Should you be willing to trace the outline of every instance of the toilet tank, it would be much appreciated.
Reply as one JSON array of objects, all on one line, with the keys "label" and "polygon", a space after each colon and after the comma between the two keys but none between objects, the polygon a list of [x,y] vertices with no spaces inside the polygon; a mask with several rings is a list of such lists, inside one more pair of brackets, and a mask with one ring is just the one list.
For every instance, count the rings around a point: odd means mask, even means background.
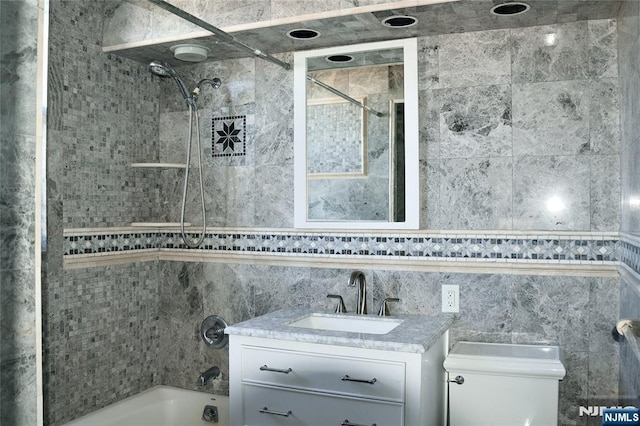
[{"label": "toilet tank", "polygon": [[[559,381],[564,377],[566,372],[560,358],[560,349],[556,346],[520,345],[465,342],[458,342],[444,361],[444,367],[448,374],[449,386],[449,417],[451,426],[548,426],[557,424],[558,408],[558,393]],[[458,377],[459,384],[453,382]]]}]

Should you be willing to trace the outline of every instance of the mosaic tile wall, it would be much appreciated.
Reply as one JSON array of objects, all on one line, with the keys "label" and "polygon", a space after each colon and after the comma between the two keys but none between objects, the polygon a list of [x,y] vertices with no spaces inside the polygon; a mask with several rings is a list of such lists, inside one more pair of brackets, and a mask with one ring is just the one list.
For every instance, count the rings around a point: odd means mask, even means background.
[{"label": "mosaic tile wall", "polygon": [[366,173],[363,162],[363,137],[362,108],[346,102],[340,102],[307,106],[307,173],[342,173],[361,174]]},{"label": "mosaic tile wall", "polygon": [[[620,13],[618,34],[621,97],[621,188],[622,192],[621,231],[636,237],[632,238],[623,236],[622,243],[622,261],[637,274],[635,278],[630,274],[625,274],[621,282],[621,296],[620,318],[640,318],[640,269],[640,249],[637,236],[640,232],[640,213],[638,209],[638,196],[640,189],[637,167],[640,156],[640,130],[637,125],[640,112],[640,60],[637,53],[640,48],[640,4],[635,1],[625,1]],[[636,359],[625,342],[621,345],[620,366],[620,395],[635,401],[636,404],[640,404],[640,361]]]},{"label": "mosaic tile wall", "polygon": [[38,2],[30,0],[0,1],[0,234],[0,425],[33,426],[37,425],[36,410],[36,341],[35,294],[36,260],[34,251],[35,237],[35,184],[36,118],[38,110],[36,103],[36,77],[38,18]]},{"label": "mosaic tile wall", "polygon": [[47,160],[47,251],[43,258],[43,275],[44,365],[45,425],[59,425],[81,414],[141,391],[158,382],[150,374],[157,342],[145,338],[153,335],[158,312],[153,306],[153,299],[157,293],[157,270],[153,264],[97,270],[63,271],[64,227],[120,226],[139,221],[148,221],[157,216],[158,192],[156,172],[130,168],[130,162],[157,162],[159,153],[158,132],[159,93],[158,78],[151,75],[145,65],[101,52],[101,35],[103,8],[108,2],[52,0],[50,6],[49,82]]},{"label": "mosaic tile wall", "polygon": [[160,292],[157,280],[159,269],[158,261],[138,264],[64,271],[60,281],[54,283],[50,281],[46,298],[45,334],[44,347],[47,405],[45,424],[58,425],[159,384],[162,376],[159,360],[161,347]]}]

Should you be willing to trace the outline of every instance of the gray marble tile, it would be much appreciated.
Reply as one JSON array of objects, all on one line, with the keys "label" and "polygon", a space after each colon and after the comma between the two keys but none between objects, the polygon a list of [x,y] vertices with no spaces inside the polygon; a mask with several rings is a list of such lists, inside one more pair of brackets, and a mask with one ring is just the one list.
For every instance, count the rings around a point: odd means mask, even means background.
[{"label": "gray marble tile", "polygon": [[260,182],[261,190],[254,195],[255,211],[254,226],[259,227],[293,227],[293,170],[290,168],[278,168],[270,165],[256,167],[254,176],[255,182]]},{"label": "gray marble tile", "polygon": [[211,315],[218,315],[224,318],[230,324],[243,321],[255,316],[254,309],[254,290],[251,284],[251,280],[246,278],[246,270],[249,266],[239,265],[209,264],[204,265],[204,273],[203,309],[205,317]]},{"label": "gray marble tile", "polygon": [[440,84],[439,59],[440,36],[434,36],[430,37],[418,37],[418,90],[425,90],[439,88]]},{"label": "gray marble tile", "polygon": [[620,119],[618,78],[613,79],[601,79],[589,81],[589,144],[591,152],[601,154],[618,154],[620,145]]},{"label": "gray marble tile", "polygon": [[572,81],[560,82],[525,84],[513,84],[513,154],[517,156],[526,155],[556,155],[585,153],[589,152],[589,86],[588,82]]},{"label": "gray marble tile", "polygon": [[[255,157],[257,165],[277,165],[293,164],[293,74],[273,64],[261,65],[256,71],[256,123],[255,146]],[[281,60],[291,60],[290,55],[283,55]]]},{"label": "gray marble tile", "polygon": [[[460,286],[460,310],[459,319],[452,328],[459,330],[460,334],[476,334],[480,333],[494,336],[499,335],[507,336],[511,334],[514,315],[512,302],[514,293],[511,277],[504,275],[442,274],[440,282],[443,285],[452,284]],[[441,302],[439,296],[436,301]]]},{"label": "gray marble tile", "polygon": [[513,195],[513,229],[528,230],[590,230],[590,186],[589,163],[581,156],[551,156],[549,157],[522,157],[515,159],[514,166]]},{"label": "gray marble tile", "polygon": [[436,116],[439,123],[439,136],[440,154],[442,158],[476,157],[485,156],[510,156],[512,152],[511,92],[509,86],[483,86],[454,89],[443,89],[434,91],[430,108],[435,109],[435,113],[430,113],[428,117]]},{"label": "gray marble tile", "polygon": [[585,21],[554,25],[515,29],[511,30],[511,57],[512,77],[513,83],[526,83],[583,79],[587,77],[589,68],[588,23]]},{"label": "gray marble tile", "polygon": [[313,220],[365,220],[372,221],[389,219],[389,178],[383,178],[367,177],[363,179],[315,179],[307,181],[308,198],[308,219]]},{"label": "gray marble tile", "polygon": [[439,91],[435,90],[425,90],[419,92],[419,124],[420,156],[421,160],[440,158],[440,140],[441,136],[440,125],[440,111],[437,107],[439,99],[438,97]]},{"label": "gray marble tile", "polygon": [[276,19],[297,16],[332,10],[339,10],[342,6],[342,1],[338,0],[328,0],[320,2],[312,0],[300,0],[293,3],[287,0],[271,0],[270,3],[271,19]]},{"label": "gray marble tile", "polygon": [[620,157],[617,155],[593,155],[589,157],[590,165],[590,185],[591,231],[614,231],[620,228],[620,207],[621,203],[620,186]]},{"label": "gray marble tile", "polygon": [[586,417],[579,417],[578,411],[580,405],[584,404],[587,399],[588,391],[588,383],[589,360],[587,352],[564,351],[564,363],[567,372],[565,378],[559,382],[559,425],[587,425]]},{"label": "gray marble tile", "polygon": [[[640,371],[637,367],[638,361],[627,342],[622,341],[619,348],[620,354],[620,371],[623,372],[620,376],[620,382],[619,393],[621,397],[632,398],[637,398],[640,390]],[[620,318],[640,318],[640,295],[637,291],[638,283],[633,280],[628,281],[624,278],[620,279]]]},{"label": "gray marble tile", "polygon": [[590,288],[597,279],[573,277],[516,276],[513,280],[513,321],[514,343],[534,343],[559,345],[564,351],[574,351],[587,352],[589,347],[588,331],[589,327],[589,300]]},{"label": "gray marble tile", "polygon": [[440,198],[439,203],[440,209],[439,218],[443,229],[512,229],[512,199],[514,192],[512,186],[513,167],[511,158],[492,157],[494,158],[444,159],[440,161]]},{"label": "gray marble tile", "polygon": [[589,77],[594,78],[610,77],[614,78],[618,77],[617,58],[617,24],[616,20],[611,19],[609,20],[600,20],[588,21],[589,47]]},{"label": "gray marble tile", "polygon": [[9,247],[12,249],[2,250],[0,254],[0,270],[4,271],[17,270],[22,270],[34,266],[35,248],[35,243],[34,239],[35,231],[35,221],[34,206],[30,199],[22,204],[17,204],[13,201],[15,200],[0,198],[0,219],[2,224],[0,227],[0,241],[3,247]]},{"label": "gray marble tile", "polygon": [[5,13],[3,8],[3,20],[10,21],[3,24],[2,47],[0,51],[0,59],[3,65],[0,81],[0,118],[2,122],[2,133],[12,134],[35,135],[35,122],[37,111],[35,78],[30,77],[36,75],[37,9],[32,7],[11,8],[16,2],[8,2],[6,6],[11,10]]},{"label": "gray marble tile", "polygon": [[420,221],[422,229],[439,229],[443,228],[440,224],[441,219],[440,214],[441,210],[440,205],[440,184],[441,176],[439,168],[441,160],[430,160],[428,161],[420,161],[421,191],[421,200]]},{"label": "gray marble tile", "polygon": [[511,60],[509,46],[509,30],[495,30],[487,31],[453,34],[440,36],[439,52],[439,74],[441,87],[463,87],[483,85],[500,85],[509,83],[511,75]]},{"label": "gray marble tile", "polygon": [[592,281],[589,298],[589,349],[590,354],[602,354],[608,356],[610,361],[613,353],[617,355],[619,344],[613,340],[611,333],[613,326],[617,323],[620,313],[620,284],[617,278],[602,278]]},{"label": "gray marble tile", "polygon": [[36,349],[35,297],[34,285],[35,286],[34,268],[27,268],[25,265],[25,269],[7,270],[2,271],[2,279],[0,283],[0,299],[2,303],[0,310],[0,323],[2,331],[0,338],[0,358],[4,361],[31,355],[35,353]]},{"label": "gray marble tile", "polygon": [[35,364],[35,355],[33,355],[7,360],[3,357],[3,361],[0,365],[0,383],[2,383],[0,395],[0,422],[7,425],[26,426],[37,424],[36,412],[35,408],[37,400],[37,392]]},{"label": "gray marble tile", "polygon": [[401,301],[388,305],[391,312],[406,314],[434,315],[441,311],[440,302],[440,284],[438,281],[439,275],[414,272],[400,271],[389,271],[373,270],[374,296],[374,305],[370,308],[370,312],[375,312],[379,307],[382,300],[387,297],[397,297]]},{"label": "gray marble tile", "polygon": [[[123,2],[114,3],[113,7],[108,8],[105,13],[102,43],[106,46],[122,44],[134,41],[142,40],[153,35],[153,19],[154,11],[159,8],[150,3],[135,1],[121,1]],[[175,18],[170,21],[178,23],[179,19]]]}]

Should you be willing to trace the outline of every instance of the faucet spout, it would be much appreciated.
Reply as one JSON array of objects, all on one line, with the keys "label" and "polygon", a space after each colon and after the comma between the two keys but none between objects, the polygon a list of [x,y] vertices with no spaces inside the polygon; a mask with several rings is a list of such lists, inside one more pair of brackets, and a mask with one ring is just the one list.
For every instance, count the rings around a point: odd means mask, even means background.
[{"label": "faucet spout", "polygon": [[355,287],[357,282],[358,286],[357,297],[357,301],[356,314],[367,314],[367,292],[366,279],[364,273],[361,271],[353,271],[349,279],[348,285],[351,287]]},{"label": "faucet spout", "polygon": [[208,382],[216,378],[220,375],[220,370],[217,366],[213,366],[204,372],[202,372],[199,376],[197,380],[197,385],[201,387],[205,386]]}]

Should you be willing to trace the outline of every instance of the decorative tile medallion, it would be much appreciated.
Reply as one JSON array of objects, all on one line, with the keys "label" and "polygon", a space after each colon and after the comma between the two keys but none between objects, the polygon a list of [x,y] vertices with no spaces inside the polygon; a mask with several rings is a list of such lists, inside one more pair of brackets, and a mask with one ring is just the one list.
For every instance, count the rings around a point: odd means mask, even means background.
[{"label": "decorative tile medallion", "polygon": [[246,115],[239,116],[217,117],[212,118],[212,157],[234,157],[246,155]]}]

